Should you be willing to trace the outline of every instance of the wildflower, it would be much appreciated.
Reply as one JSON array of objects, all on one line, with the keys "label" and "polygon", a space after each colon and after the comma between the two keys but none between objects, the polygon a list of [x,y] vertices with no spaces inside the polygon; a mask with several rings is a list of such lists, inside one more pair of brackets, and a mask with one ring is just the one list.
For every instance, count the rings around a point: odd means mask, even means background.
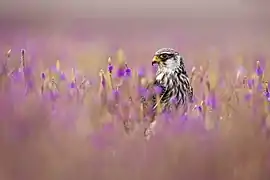
[{"label": "wildflower", "polygon": [[111,74],[113,70],[113,65],[109,64],[108,66],[108,70]]},{"label": "wildflower", "polygon": [[263,75],[263,71],[262,68],[257,68],[256,70],[256,74],[259,76]]},{"label": "wildflower", "polygon": [[265,94],[266,98],[270,98],[270,92],[268,91],[266,91]]},{"label": "wildflower", "polygon": [[258,91],[259,91],[263,90],[263,86],[260,82],[257,87]]},{"label": "wildflower", "polygon": [[131,75],[131,69],[126,65],[128,64],[125,64],[126,68],[125,71],[125,75],[128,77],[132,76]]},{"label": "wildflower", "polygon": [[263,74],[263,69],[261,67],[260,61],[257,61],[256,72],[256,73],[258,76],[262,76]]},{"label": "wildflower", "polygon": [[41,79],[44,80],[46,79],[46,76],[44,72],[42,72],[41,75]]},{"label": "wildflower", "polygon": [[131,70],[132,69],[128,68],[126,70],[126,74],[129,78],[131,75]]},{"label": "wildflower", "polygon": [[63,71],[62,73],[61,71],[60,76],[61,81],[62,80],[66,80],[66,77]]},{"label": "wildflower", "polygon": [[245,94],[244,98],[248,101],[250,101],[252,97],[252,91],[250,91],[246,94]]},{"label": "wildflower", "polygon": [[194,110],[196,110],[201,113],[202,111],[202,106],[200,105],[195,105]]},{"label": "wildflower", "polygon": [[269,85],[269,83],[266,83],[266,88],[265,86],[264,94],[266,98],[270,98]]},{"label": "wildflower", "polygon": [[112,73],[113,69],[113,66],[111,62],[111,57],[109,57],[108,62],[108,72],[111,73]]},{"label": "wildflower", "polygon": [[76,89],[76,82],[72,81],[70,84],[70,88],[74,89],[75,87]]},{"label": "wildflower", "polygon": [[211,107],[213,109],[217,108],[216,107],[216,99],[215,95],[211,94],[207,99],[207,105]]},{"label": "wildflower", "polygon": [[248,79],[247,84],[250,89],[255,85],[255,80],[253,79]]},{"label": "wildflower", "polygon": [[138,74],[139,77],[144,77],[145,75],[145,70],[146,69],[143,68],[139,69]]},{"label": "wildflower", "polygon": [[21,55],[24,56],[25,54],[25,50],[23,49],[21,49]]},{"label": "wildflower", "polygon": [[119,90],[120,89],[116,88],[112,90],[114,99],[117,101],[118,101],[120,96]]},{"label": "wildflower", "polygon": [[120,67],[117,71],[117,76],[119,77],[123,77],[125,74],[125,70],[124,69]]}]

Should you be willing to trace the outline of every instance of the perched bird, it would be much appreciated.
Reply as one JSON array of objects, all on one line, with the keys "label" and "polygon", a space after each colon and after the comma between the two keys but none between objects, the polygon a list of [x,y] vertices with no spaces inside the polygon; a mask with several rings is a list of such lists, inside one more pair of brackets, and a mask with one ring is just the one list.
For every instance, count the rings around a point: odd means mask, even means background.
[{"label": "perched bird", "polygon": [[153,82],[147,86],[147,90],[151,92],[149,97],[141,97],[146,107],[151,110],[150,121],[150,125],[146,128],[144,134],[148,139],[152,132],[153,127],[156,123],[155,118],[157,114],[157,108],[159,107],[161,112],[170,112],[174,109],[178,109],[179,107],[183,108],[185,113],[187,110],[187,104],[192,102],[193,96],[193,89],[191,86],[188,75],[186,71],[184,63],[183,58],[178,52],[173,49],[169,48],[162,48],[157,51],[154,55],[152,62],[152,66],[157,65],[157,70]]}]

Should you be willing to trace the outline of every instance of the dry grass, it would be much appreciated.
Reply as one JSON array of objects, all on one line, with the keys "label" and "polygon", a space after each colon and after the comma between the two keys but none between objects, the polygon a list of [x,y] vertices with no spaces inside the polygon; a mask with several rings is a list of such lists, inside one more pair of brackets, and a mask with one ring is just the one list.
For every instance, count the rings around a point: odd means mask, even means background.
[{"label": "dry grass", "polygon": [[[164,116],[160,116],[156,134],[148,143],[143,138],[143,126],[140,122],[140,107],[137,88],[140,86],[137,74],[142,66],[146,67],[146,76],[151,77],[151,70],[148,62],[143,60],[137,62],[128,60],[128,55],[124,58],[121,54],[109,53],[106,48],[95,51],[92,47],[93,52],[75,52],[71,49],[67,58],[78,57],[78,61],[68,61],[60,59],[60,68],[66,73],[67,79],[60,84],[60,97],[55,102],[40,95],[39,90],[41,83],[40,72],[56,63],[51,61],[38,60],[32,65],[35,85],[34,91],[24,96],[24,86],[22,80],[12,81],[10,86],[1,90],[0,153],[0,180],[59,180],[92,179],[101,180],[109,179],[120,180],[124,179],[137,180],[151,179],[160,180],[168,179],[199,180],[268,180],[270,176],[269,152],[270,148],[268,127],[270,122],[269,111],[269,103],[263,94],[266,90],[264,86],[270,75],[266,70],[270,69],[269,64],[261,60],[260,65],[256,64],[257,59],[247,51],[242,51],[244,61],[235,54],[226,54],[221,51],[213,51],[203,57],[190,49],[186,58],[194,59],[186,63],[191,74],[192,66],[196,67],[193,81],[196,97],[193,107],[198,107],[189,113],[187,120],[177,116],[172,121],[166,121]],[[91,80],[92,85],[85,98],[84,103],[69,98],[68,84],[72,80],[71,67],[77,67]],[[107,72],[107,61],[108,55],[112,55],[112,64],[115,72],[121,65],[121,58],[127,61],[133,73],[130,78],[123,80],[123,85],[119,87],[119,106],[115,107],[116,101],[111,85],[115,88],[117,84],[121,83],[121,78],[115,78],[113,73],[111,83],[110,76]],[[129,118],[134,122],[135,130],[128,135],[124,132],[123,121]],[[100,78],[98,74],[101,67],[104,71],[104,77],[107,83],[106,89],[100,86]],[[256,74],[256,69],[260,66],[265,70],[263,76]],[[15,49],[15,55],[11,58],[12,66],[16,66],[17,57]],[[213,95],[216,99],[216,107],[208,103]],[[254,79],[255,84],[248,88],[248,81]],[[30,52],[26,51],[26,57],[31,56]],[[55,112],[51,110],[52,103],[55,107]],[[97,60],[86,62],[87,58]],[[128,101],[131,95],[133,102]],[[258,91],[258,85],[263,86]],[[246,99],[249,92],[251,97]],[[148,48],[147,54],[151,54]],[[51,56],[47,54],[46,58]]]}]

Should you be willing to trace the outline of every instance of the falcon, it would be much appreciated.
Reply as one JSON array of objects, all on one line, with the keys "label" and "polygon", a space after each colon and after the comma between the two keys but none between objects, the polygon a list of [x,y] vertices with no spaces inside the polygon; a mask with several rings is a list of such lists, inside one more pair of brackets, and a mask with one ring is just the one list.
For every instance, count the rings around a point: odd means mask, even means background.
[{"label": "falcon", "polygon": [[148,93],[148,97],[142,97],[143,104],[148,110],[148,115],[150,112],[150,123],[148,127],[144,130],[144,136],[148,139],[152,135],[154,126],[155,126],[156,122],[157,108],[159,107],[161,113],[167,112],[171,112],[173,110],[177,110],[181,107],[184,111],[182,112],[187,112],[187,104],[192,102],[193,98],[193,89],[190,82],[187,71],[186,71],[183,58],[178,52],[173,49],[169,48],[162,48],[157,51],[154,55],[152,62],[152,66],[157,66],[156,72],[153,83],[147,85],[147,91],[152,93]]}]

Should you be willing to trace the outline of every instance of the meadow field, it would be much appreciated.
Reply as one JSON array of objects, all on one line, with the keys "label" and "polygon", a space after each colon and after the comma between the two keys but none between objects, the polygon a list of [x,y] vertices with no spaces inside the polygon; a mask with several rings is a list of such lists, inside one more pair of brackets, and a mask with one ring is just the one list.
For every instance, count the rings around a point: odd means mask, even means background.
[{"label": "meadow field", "polygon": [[[270,180],[270,142],[269,138],[270,118],[269,72],[270,68],[270,25],[263,21],[253,20],[188,19],[184,19],[129,20],[86,20],[70,22],[52,23],[15,21],[1,22],[0,41],[1,63],[8,61],[9,70],[15,69],[13,73],[1,73],[0,114],[0,180],[114,180],[144,180],[148,179],[163,180]],[[187,117],[175,116],[171,120],[161,114],[158,118],[158,124],[155,135],[147,142],[143,137],[143,129],[144,125],[141,114],[139,97],[142,77],[148,79],[152,77],[151,60],[155,51],[163,47],[172,47],[182,54],[194,88],[195,98]],[[53,97],[50,88],[45,88],[41,94],[41,85],[54,76],[48,73],[49,68],[56,68],[55,76],[62,75],[57,81],[59,89]],[[71,88],[72,78],[77,77],[77,88],[85,76],[89,83],[86,91],[77,96],[76,88]],[[25,50],[25,67],[30,68],[32,72],[26,76],[20,68],[21,49]],[[131,121],[132,131],[127,134],[122,124],[127,118]],[[109,56],[113,66],[112,81],[107,71]],[[101,83],[100,70],[104,71],[105,85]],[[132,73],[119,75],[119,70],[128,70]],[[115,89],[119,84],[119,92]],[[71,74],[73,68],[76,74]],[[25,88],[30,88],[27,94]]]}]

